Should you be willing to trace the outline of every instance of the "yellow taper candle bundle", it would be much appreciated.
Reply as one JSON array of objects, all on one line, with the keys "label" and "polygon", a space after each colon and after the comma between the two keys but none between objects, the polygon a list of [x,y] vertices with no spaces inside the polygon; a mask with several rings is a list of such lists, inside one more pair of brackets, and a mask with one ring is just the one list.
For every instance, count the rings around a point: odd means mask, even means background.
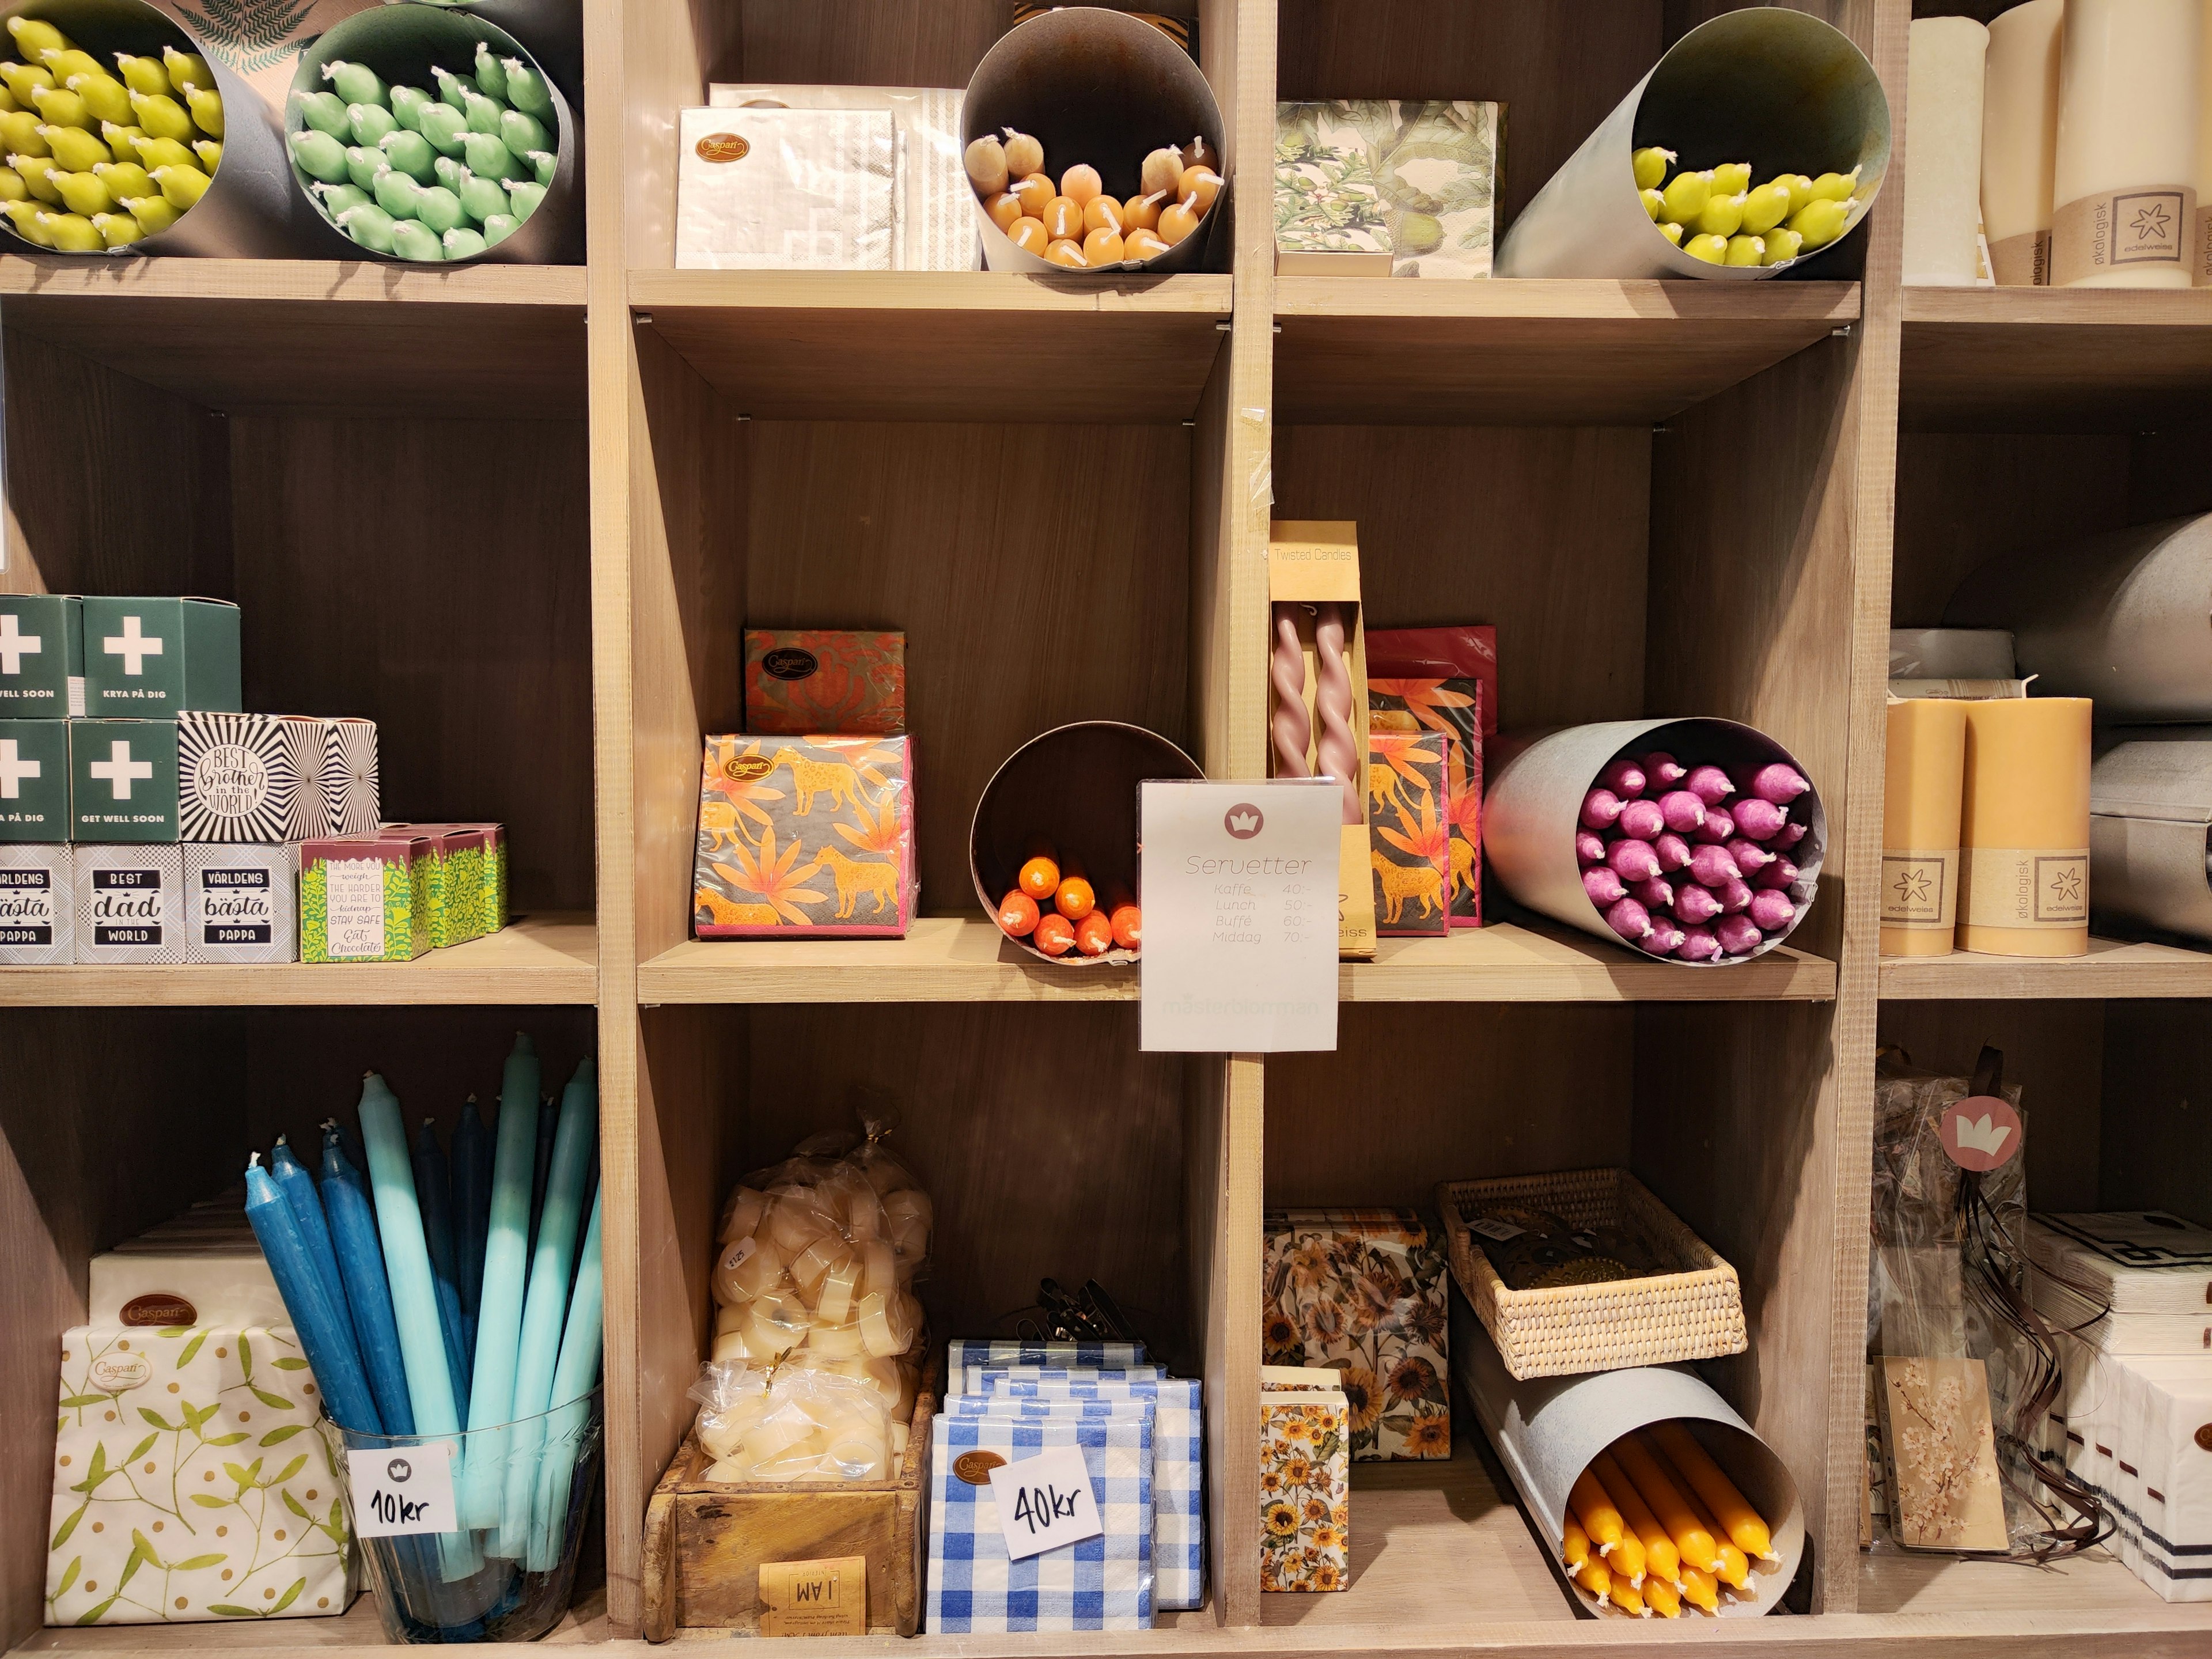
[{"label": "yellow taper candle bundle", "polygon": [[2022,957],[2069,957],[2087,954],[2089,906],[2088,844],[2092,702],[2087,699],[2053,697],[1966,702],[1957,945],[1964,950]]},{"label": "yellow taper candle bundle", "polygon": [[1570,1503],[1587,1536],[1603,1555],[1610,1556],[1624,1537],[1624,1521],[1589,1470],[1585,1469],[1577,1479],[1571,1491]]},{"label": "yellow taper candle bundle", "polygon": [[1711,1574],[1686,1563],[1683,1567],[1682,1598],[1707,1613],[1717,1613],[1718,1604],[1717,1582]]},{"label": "yellow taper candle bundle", "polygon": [[1717,1571],[1722,1561],[1711,1531],[1705,1527],[1654,1452],[1634,1433],[1616,1441],[1609,1450],[1675,1545],[1685,1572],[1686,1594],[1689,1586],[1687,1570],[1693,1567],[1708,1575]]},{"label": "yellow taper candle bundle", "polygon": [[1669,1619],[1680,1618],[1681,1607],[1681,1595],[1672,1583],[1655,1575],[1648,1577],[1641,1588],[1642,1596],[1646,1606],[1660,1617]]},{"label": "yellow taper candle bundle", "polygon": [[1954,945],[1966,703],[1949,699],[1915,698],[1887,705],[1885,805],[1881,893],[1881,954],[1911,957],[1949,954]]},{"label": "yellow taper candle bundle", "polygon": [[1728,1537],[1745,1555],[1775,1561],[1770,1527],[1685,1425],[1676,1420],[1654,1425],[1652,1434],[1677,1471],[1687,1480],[1709,1514],[1717,1522]]},{"label": "yellow taper candle bundle", "polygon": [[1602,1561],[1594,1555],[1585,1559],[1573,1575],[1576,1583],[1593,1595],[1601,1600],[1606,1598],[1611,1588],[1612,1578],[1609,1571]]},{"label": "yellow taper candle bundle", "polygon": [[1640,1540],[1644,1551],[1644,1571],[1650,1577],[1672,1582],[1680,1578],[1680,1554],[1674,1542],[1608,1452],[1600,1454],[1590,1468],[1622,1515],[1626,1532]]},{"label": "yellow taper candle bundle", "polygon": [[1577,1522],[1571,1515],[1565,1522],[1563,1531],[1562,1551],[1564,1563],[1571,1571],[1579,1568],[1589,1559],[1591,1552],[1589,1539]]}]

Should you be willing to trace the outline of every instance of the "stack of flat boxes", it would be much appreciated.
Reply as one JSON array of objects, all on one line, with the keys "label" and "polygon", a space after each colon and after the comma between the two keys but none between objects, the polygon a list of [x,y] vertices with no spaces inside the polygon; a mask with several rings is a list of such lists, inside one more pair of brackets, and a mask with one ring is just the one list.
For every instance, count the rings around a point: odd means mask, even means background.
[{"label": "stack of flat boxes", "polygon": [[0,963],[283,963],[297,959],[296,844],[320,836],[378,830],[375,728],[372,721],[241,714],[239,611],[228,602],[198,599],[0,595]]}]

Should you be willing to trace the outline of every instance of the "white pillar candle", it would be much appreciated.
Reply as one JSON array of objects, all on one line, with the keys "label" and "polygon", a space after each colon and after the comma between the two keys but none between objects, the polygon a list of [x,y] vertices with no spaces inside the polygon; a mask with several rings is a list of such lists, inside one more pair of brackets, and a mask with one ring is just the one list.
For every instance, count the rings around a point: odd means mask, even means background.
[{"label": "white pillar candle", "polygon": [[2066,0],[2029,0],[1997,16],[1988,25],[1981,152],[1981,204],[1995,280],[2001,285],[2047,284],[2060,68],[2060,47]]},{"label": "white pillar candle", "polygon": [[2194,228],[2200,102],[2198,78],[2204,10],[2203,0],[2069,0],[2064,18],[2053,194],[2052,283],[2057,286],[2188,287],[2194,282],[2187,244]]},{"label": "white pillar candle", "polygon": [[817,1359],[833,1362],[859,1358],[863,1352],[863,1334],[858,1323],[833,1325],[816,1324],[807,1337],[807,1352]]},{"label": "white pillar candle", "polygon": [[841,1261],[850,1258],[850,1248],[842,1236],[833,1232],[823,1234],[791,1261],[790,1271],[793,1280],[804,1295],[814,1296],[824,1275]]},{"label": "white pillar candle", "polygon": [[851,1254],[826,1273],[822,1284],[815,1311],[818,1328],[842,1326],[851,1318],[862,1269],[859,1256]]},{"label": "white pillar candle", "polygon": [[1987,29],[1971,17],[1937,17],[1911,22],[1909,38],[1907,106],[1910,116],[1905,185],[1904,281],[1910,285],[1972,286],[1981,279],[1979,185]]},{"label": "white pillar candle", "polygon": [[897,1287],[896,1253],[892,1245],[885,1241],[869,1241],[862,1245],[860,1253],[863,1270],[860,1289],[864,1293],[888,1293]]}]

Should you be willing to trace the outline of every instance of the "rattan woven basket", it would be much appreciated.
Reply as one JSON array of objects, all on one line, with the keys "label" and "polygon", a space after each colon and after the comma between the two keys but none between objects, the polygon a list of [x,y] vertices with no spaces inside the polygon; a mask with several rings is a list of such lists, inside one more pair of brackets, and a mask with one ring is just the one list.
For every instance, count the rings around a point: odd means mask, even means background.
[{"label": "rattan woven basket", "polygon": [[[1741,1352],[1747,1342],[1737,1273],[1625,1170],[1598,1169],[1500,1179],[1438,1183],[1436,1194],[1448,1237],[1451,1273],[1495,1343],[1510,1374],[1517,1380],[1673,1363]],[[1613,1228],[1628,1232],[1657,1261],[1680,1270],[1644,1278],[1566,1287],[1517,1291],[1508,1287],[1478,1244],[1468,1224],[1488,1204],[1515,1204],[1543,1208],[1577,1228]]]}]

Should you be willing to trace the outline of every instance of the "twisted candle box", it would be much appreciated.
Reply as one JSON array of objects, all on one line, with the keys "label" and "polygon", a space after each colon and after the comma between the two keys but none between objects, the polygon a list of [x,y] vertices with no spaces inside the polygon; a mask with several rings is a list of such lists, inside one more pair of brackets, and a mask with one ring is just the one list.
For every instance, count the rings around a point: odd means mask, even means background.
[{"label": "twisted candle box", "polygon": [[1319,772],[1340,781],[1343,802],[1342,823],[1352,826],[1364,823],[1363,801],[1358,775],[1358,750],[1352,726],[1352,687],[1345,651],[1346,625],[1344,607],[1334,602],[1316,606],[1316,705],[1321,727],[1317,757]]},{"label": "twisted candle box", "polygon": [[1274,607],[1275,644],[1270,657],[1270,678],[1277,702],[1270,721],[1276,777],[1302,778],[1312,775],[1308,757],[1312,738],[1311,720],[1304,702],[1304,649],[1294,615],[1287,605]]}]

